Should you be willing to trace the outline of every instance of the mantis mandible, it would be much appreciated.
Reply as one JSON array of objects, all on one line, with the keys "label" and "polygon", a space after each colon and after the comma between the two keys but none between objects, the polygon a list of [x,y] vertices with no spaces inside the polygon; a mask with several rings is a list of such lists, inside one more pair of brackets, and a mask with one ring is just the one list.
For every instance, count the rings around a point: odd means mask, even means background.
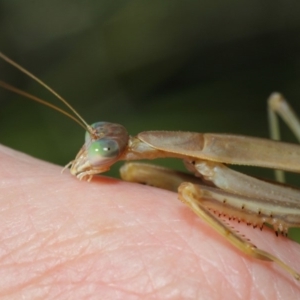
[{"label": "mantis mandible", "polygon": [[[71,111],[73,115],[43,100],[0,81],[0,86],[57,110],[71,118],[86,130],[85,142],[74,160],[69,163],[65,168],[70,168],[70,172],[80,180],[90,181],[94,175],[107,171],[116,162],[120,160],[129,161],[133,160],[172,157],[178,158],[183,160],[188,170],[195,176],[163,168],[140,163],[126,163],[120,170],[122,178],[127,181],[138,182],[178,192],[180,200],[189,206],[191,210],[233,245],[249,256],[262,260],[274,262],[298,280],[300,280],[300,274],[291,267],[275,256],[258,248],[231,228],[218,217],[222,215],[262,228],[265,223],[272,225],[277,235],[280,233],[286,236],[290,227],[300,227],[300,190],[295,189],[278,182],[269,182],[252,177],[230,169],[227,164],[249,165],[276,169],[276,177],[278,181],[284,182],[283,171],[300,172],[300,146],[267,139],[226,134],[214,134],[189,132],[149,131],[143,132],[134,137],[129,136],[126,130],[122,125],[105,122],[97,122],[89,126],[85,121],[67,101],[34,75],[0,52],[0,57],[7,62],[39,83],[60,99]],[[279,93],[273,93],[270,97],[268,103],[269,118],[272,138],[278,141],[279,133],[277,115],[282,117],[300,141],[300,124],[299,120],[285,99]]]}]

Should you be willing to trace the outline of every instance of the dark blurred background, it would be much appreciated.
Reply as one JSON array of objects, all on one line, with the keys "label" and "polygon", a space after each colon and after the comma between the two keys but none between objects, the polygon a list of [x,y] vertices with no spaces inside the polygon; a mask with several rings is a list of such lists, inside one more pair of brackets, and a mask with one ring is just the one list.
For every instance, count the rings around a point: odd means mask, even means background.
[{"label": "dark blurred background", "polygon": [[[181,1],[97,0],[74,0],[22,1],[0,0],[0,50],[42,79],[70,102],[88,122],[107,121],[124,124],[132,136],[144,130],[184,130],[203,132],[225,132],[264,137],[269,137],[266,107],[266,101],[271,92],[280,91],[286,96],[296,111],[300,112],[300,1],[253,1]],[[56,112],[1,89],[0,94],[0,142],[34,156],[62,165],[73,159],[83,142],[84,132],[77,124]],[[53,103],[60,104],[55,98],[33,81],[0,60],[0,79],[32,93]],[[247,171],[258,176],[273,176],[272,172],[250,167]],[[284,141],[297,142],[284,124],[282,125]],[[289,176],[289,182],[297,184],[300,178]]]}]

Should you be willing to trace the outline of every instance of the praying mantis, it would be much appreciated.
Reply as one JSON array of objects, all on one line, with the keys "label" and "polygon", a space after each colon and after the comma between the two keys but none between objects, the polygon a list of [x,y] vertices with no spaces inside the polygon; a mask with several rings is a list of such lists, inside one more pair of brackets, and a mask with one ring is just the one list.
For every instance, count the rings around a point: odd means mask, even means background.
[{"label": "praying mantis", "polygon": [[[0,57],[7,62],[39,83],[60,99],[71,111],[73,115],[43,100],[0,81],[2,87],[50,107],[66,115],[83,127],[86,131],[84,144],[75,158],[63,169],[70,168],[70,172],[80,180],[90,181],[94,175],[107,171],[116,162],[122,160],[126,161],[172,157],[182,159],[191,174],[187,174],[160,167],[152,166],[144,163],[128,162],[121,169],[121,177],[127,181],[142,183],[173,191],[178,191],[179,199],[184,203],[198,216],[229,242],[244,253],[250,256],[261,260],[273,262],[293,276],[296,280],[300,280],[300,275],[297,271],[275,256],[257,247],[221,220],[219,216],[225,216],[262,228],[265,223],[272,225],[276,234],[287,235],[289,227],[300,227],[300,190],[288,186],[283,184],[284,178],[283,171],[300,172],[300,146],[292,144],[274,141],[279,139],[278,115],[282,117],[300,142],[300,123],[298,118],[282,95],[273,92],[268,101],[268,106],[271,134],[273,140],[227,134],[218,134],[187,132],[159,131],[144,131],[133,137],[128,135],[126,130],[122,125],[105,122],[99,122],[89,125],[67,101],[34,75],[0,52]],[[255,166],[276,169],[277,182],[270,182],[255,178],[233,170],[228,167],[230,164]]]}]

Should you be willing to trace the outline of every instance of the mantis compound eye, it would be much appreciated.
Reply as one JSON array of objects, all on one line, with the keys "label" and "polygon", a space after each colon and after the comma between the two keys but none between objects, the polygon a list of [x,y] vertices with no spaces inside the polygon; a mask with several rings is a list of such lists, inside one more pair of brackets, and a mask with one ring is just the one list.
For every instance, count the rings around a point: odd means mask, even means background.
[{"label": "mantis compound eye", "polygon": [[96,166],[101,165],[106,162],[116,160],[120,154],[120,149],[118,144],[115,140],[104,138],[92,142],[88,148],[88,158],[91,164],[91,165]]}]

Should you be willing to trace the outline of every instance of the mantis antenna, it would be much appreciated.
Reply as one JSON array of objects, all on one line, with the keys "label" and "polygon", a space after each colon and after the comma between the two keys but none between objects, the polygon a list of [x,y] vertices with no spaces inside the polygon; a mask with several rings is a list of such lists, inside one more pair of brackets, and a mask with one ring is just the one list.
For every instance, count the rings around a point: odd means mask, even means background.
[{"label": "mantis antenna", "polygon": [[41,99],[21,90],[14,87],[0,80],[0,86],[6,89],[28,98],[51,108],[67,116],[76,122],[86,130],[93,136],[95,136],[95,132],[93,128],[89,125],[87,123],[73,107],[61,96],[45,83],[30,72],[9,58],[0,51],[0,57],[9,64],[13,66],[17,69],[31,78],[42,86],[55,96],[69,108],[73,112],[76,117],[73,116],[62,109]]}]

